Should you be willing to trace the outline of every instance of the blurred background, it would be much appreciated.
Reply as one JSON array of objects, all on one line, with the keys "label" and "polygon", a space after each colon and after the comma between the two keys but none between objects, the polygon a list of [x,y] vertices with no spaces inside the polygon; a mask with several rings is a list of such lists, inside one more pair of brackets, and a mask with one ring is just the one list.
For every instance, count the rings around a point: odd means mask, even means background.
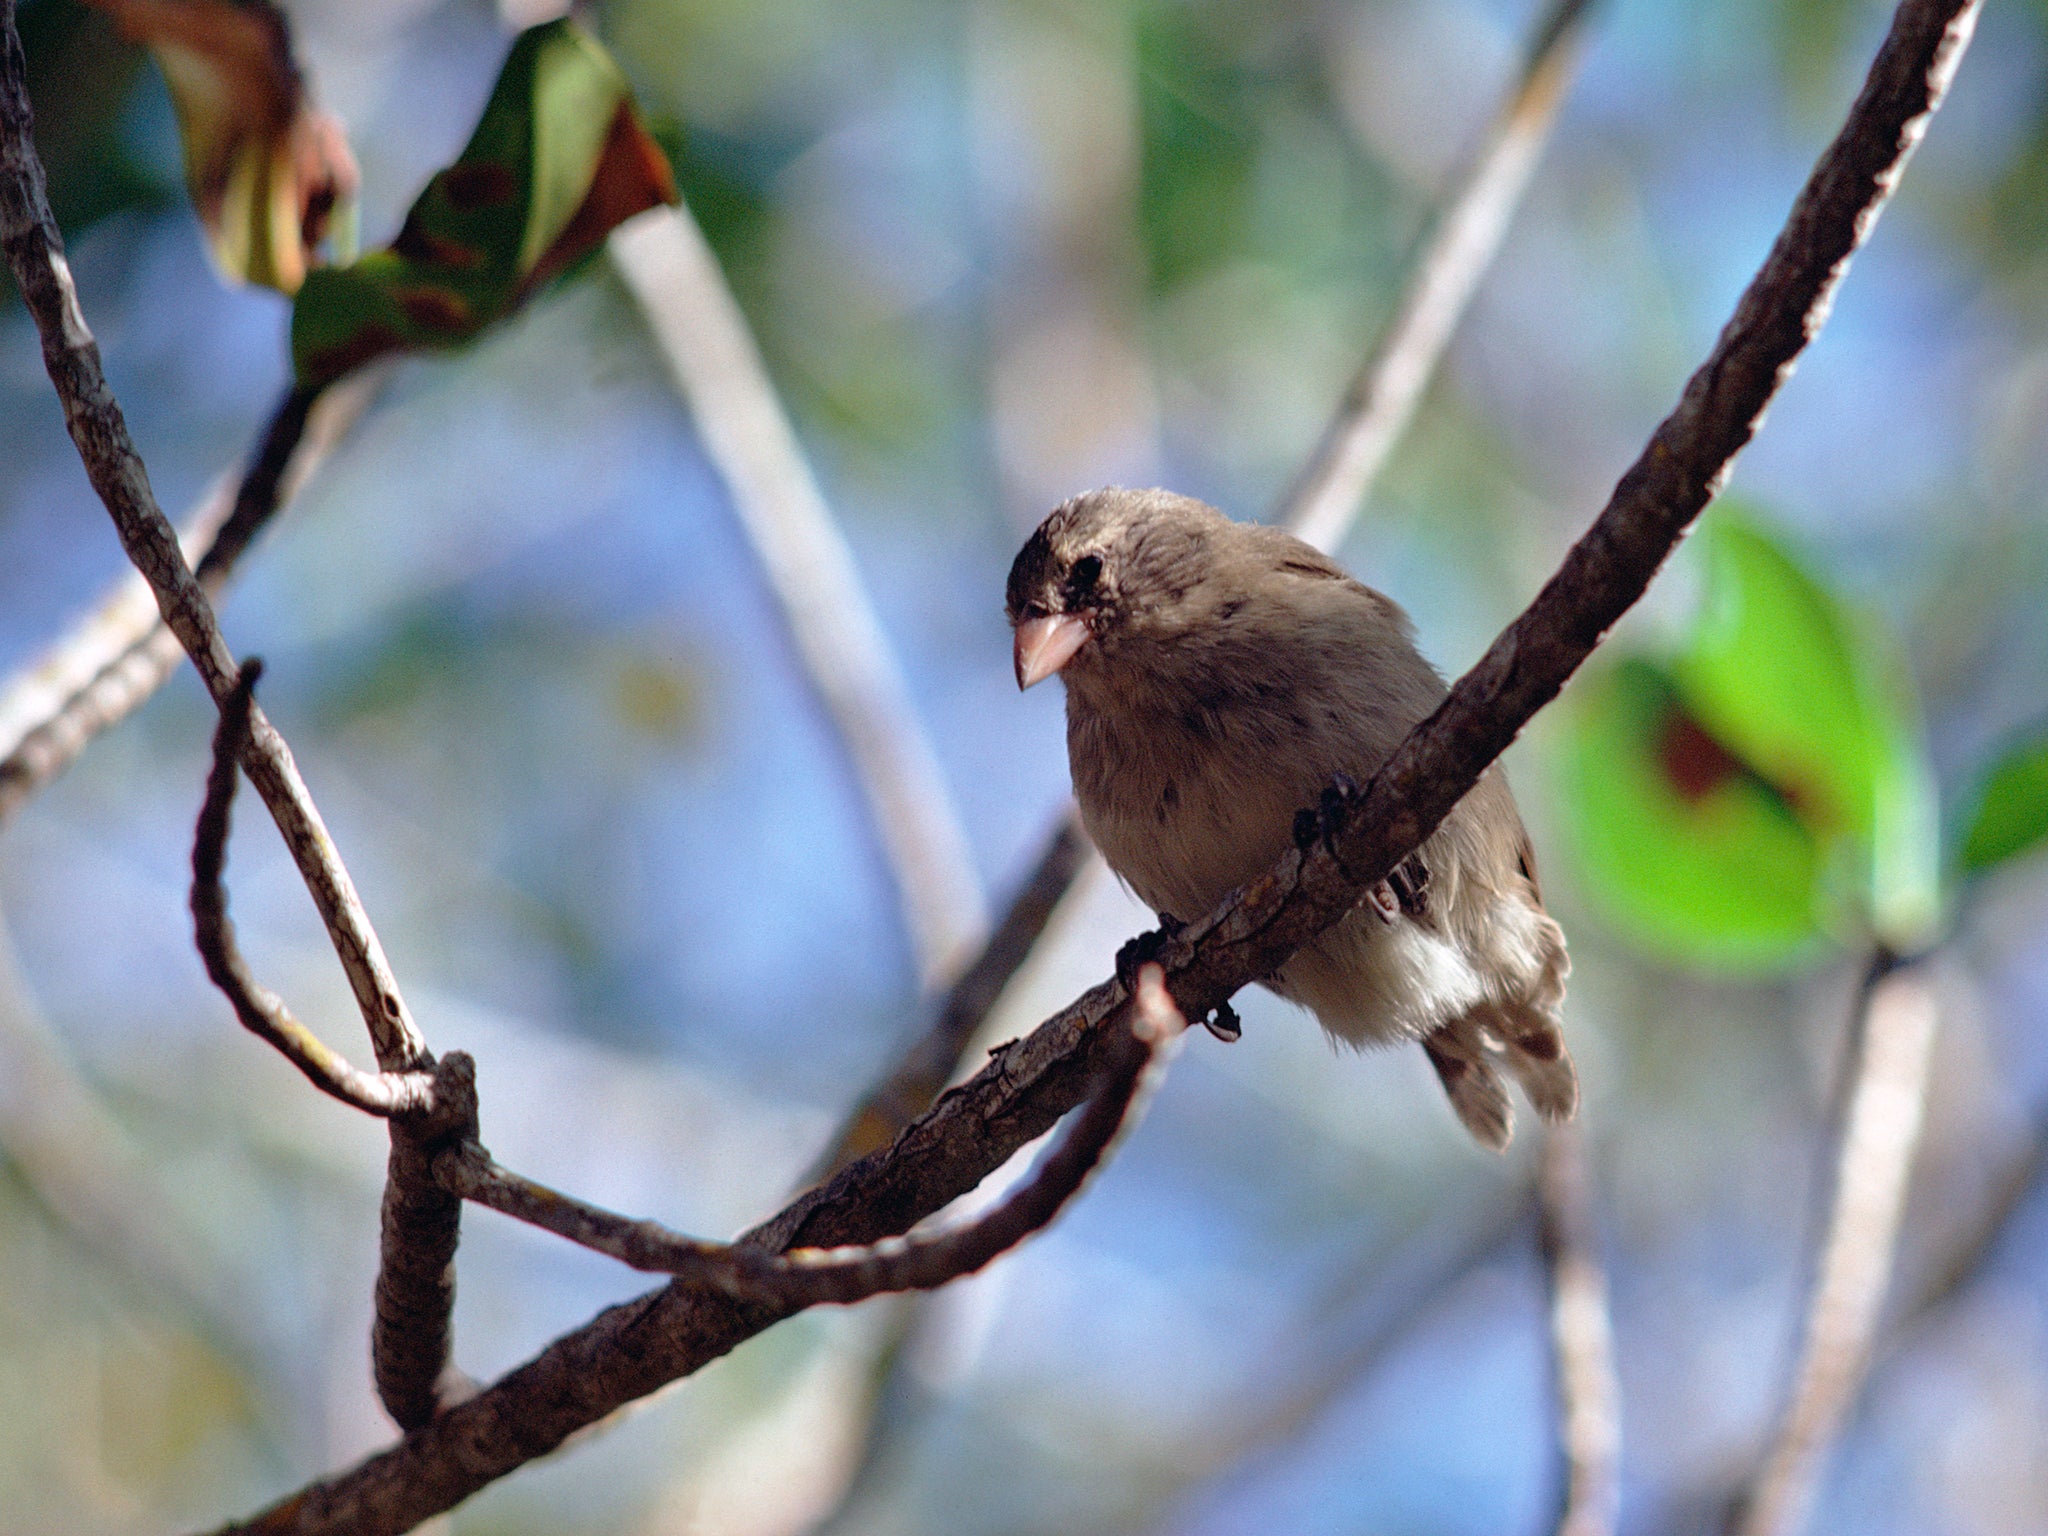
[{"label": "blurred background", "polygon": [[[461,353],[405,361],[247,564],[223,610],[349,861],[430,1042],[478,1056],[486,1142],[507,1165],[603,1204],[722,1237],[773,1211],[923,1018],[919,978],[878,841],[733,513],[617,272],[600,260]],[[1014,549],[1054,501],[1101,482],[1171,484],[1246,518],[1269,513],[1385,318],[1426,219],[1510,81],[1535,8],[1525,0],[612,0],[583,14],[626,71],[746,312],[907,674],[994,905],[1029,867],[1067,792],[1058,690],[1015,693],[1000,591]],[[1543,1529],[1556,1496],[1542,1280],[1525,1199],[1530,1137],[1496,1161],[1459,1132],[1417,1051],[1335,1057],[1306,1015],[1251,992],[1239,1044],[1196,1037],[1119,1158],[1050,1233],[935,1298],[803,1315],[453,1514],[457,1533],[1509,1532]],[[384,1137],[238,1030],[190,949],[183,887],[212,711],[187,670],[0,833],[0,1532],[141,1533],[216,1525],[389,1442],[366,1353]],[[1862,77],[1889,8],[1860,0],[1615,0],[1596,9],[1584,62],[1521,214],[1342,557],[1405,605],[1439,666],[1462,672],[1556,565],[1707,349]],[[1734,485],[1910,672],[1942,804],[1955,808],[1998,743],[2048,707],[2048,6],[1999,0],[1892,208]],[[1568,816],[1573,689],[1507,758],[1577,962],[1571,1000],[1625,1399],[1624,1530],[1704,1530],[1752,1464],[1792,1351],[1848,997],[1868,945],[1836,932],[1746,969],[1683,963],[1603,902]],[[2048,859],[1971,885],[1935,965],[1942,1031],[1886,1340],[1815,1512],[1816,1532],[2018,1533],[2048,1529],[2048,1203],[2025,1193],[1959,1285],[1941,1271],[2023,1179],[2048,1099]],[[286,300],[218,277],[183,192],[176,125],[160,74],[73,0],[28,0],[40,134],[82,299],[159,495],[174,515],[244,457],[288,376]],[[288,3],[303,65],[362,163],[361,237],[387,241],[424,180],[461,148],[527,6],[466,0]],[[0,306],[0,673],[29,660],[121,571],[120,553],[66,438],[25,313]],[[646,1282],[541,1234],[473,1210],[461,1251],[458,1362],[487,1379]],[[274,831],[245,808],[230,869],[235,915],[258,972],[331,1040],[362,1056],[347,988]],[[1074,895],[996,1021],[1013,1036],[1095,981],[1149,916],[1100,879]],[[1615,643],[1666,647],[1691,619],[1700,573],[1684,554]]]}]

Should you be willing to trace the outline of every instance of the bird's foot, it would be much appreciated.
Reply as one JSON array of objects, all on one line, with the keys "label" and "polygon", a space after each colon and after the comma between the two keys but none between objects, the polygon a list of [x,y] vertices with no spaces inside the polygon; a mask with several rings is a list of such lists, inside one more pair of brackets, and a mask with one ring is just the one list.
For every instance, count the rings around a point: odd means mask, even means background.
[{"label": "bird's foot", "polygon": [[1227,1001],[1218,1005],[1211,1015],[1202,1021],[1206,1029],[1219,1040],[1227,1044],[1235,1042],[1241,1038],[1242,1030],[1241,1020],[1234,1009]]},{"label": "bird's foot", "polygon": [[1383,884],[1388,887],[1398,904],[1400,910],[1412,918],[1426,917],[1429,909],[1428,894],[1429,872],[1419,852],[1411,854],[1398,865]]},{"label": "bird's foot", "polygon": [[1344,830],[1353,807],[1363,794],[1360,786],[1349,774],[1339,771],[1322,791],[1317,807],[1297,812],[1291,832],[1295,845],[1305,852],[1319,843],[1334,855],[1334,838]]},{"label": "bird's foot", "polygon": [[1159,916],[1159,928],[1139,934],[1128,941],[1118,950],[1115,961],[1115,974],[1129,995],[1136,995],[1138,972],[1147,964],[1155,962],[1161,953],[1185,928],[1186,924],[1163,911]]},{"label": "bird's foot", "polygon": [[1391,879],[1383,879],[1371,887],[1366,894],[1366,900],[1382,921],[1390,926],[1398,921],[1402,911],[1402,904]]}]

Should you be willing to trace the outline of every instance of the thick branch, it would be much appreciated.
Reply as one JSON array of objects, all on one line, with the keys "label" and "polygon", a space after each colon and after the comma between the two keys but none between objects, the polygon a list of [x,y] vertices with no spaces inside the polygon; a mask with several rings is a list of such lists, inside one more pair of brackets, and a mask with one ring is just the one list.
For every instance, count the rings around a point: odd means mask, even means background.
[{"label": "thick branch", "polygon": [[642,1271],[670,1274],[746,1302],[795,1310],[825,1302],[847,1304],[887,1291],[930,1290],[977,1270],[1051,1221],[1075,1194],[1126,1124],[1147,1068],[1186,1027],[1155,965],[1142,971],[1130,1028],[1109,1049],[1101,1077],[1074,1126],[1031,1178],[989,1213],[955,1230],[830,1248],[797,1248],[779,1254],[748,1241],[728,1245],[689,1238],[653,1222],[623,1217],[555,1192],[499,1166],[474,1142],[443,1153],[435,1169],[442,1185],[454,1193],[567,1238]]},{"label": "thick branch", "polygon": [[[1182,1014],[1194,1018],[1276,967],[1301,943],[1341,916],[1425,836],[1642,592],[1752,436],[1760,414],[1823,319],[1828,298],[1870,228],[1952,76],[1976,16],[1977,0],[1905,0],[1848,120],[1800,194],[1784,231],[1709,358],[1557,576],[1369,785],[1332,850],[1290,851],[1273,870],[1166,946],[1160,958]],[[397,1533],[452,1505],[618,1407],[704,1365],[785,1315],[777,1309],[675,1284],[606,1312],[400,1444],[336,1478],[310,1487],[238,1530]],[[1102,1025],[1128,1016],[1121,986],[1106,982],[993,1059],[880,1154],[855,1163],[747,1236],[768,1249],[865,1242],[903,1231],[966,1191],[1083,1098],[1115,1033]]]},{"label": "thick branch", "polygon": [[1738,1536],[1794,1536],[1803,1528],[1827,1459],[1864,1378],[1889,1284],[1900,1219],[1922,1124],[1937,1016],[1925,963],[1900,963],[1881,953],[1859,994],[1848,1064],[1848,1097],[1817,1271],[1802,1332],[1799,1357],[1778,1424],[1755,1478],[1729,1525]]},{"label": "thick branch", "polygon": [[654,209],[621,227],[610,239],[611,256],[645,315],[660,353],[692,413],[706,451],[727,486],[738,518],[757,552],[807,676],[844,744],[890,866],[922,979],[931,990],[950,981],[987,933],[986,905],[968,843],[937,760],[852,555],[803,456],[741,311],[693,217],[681,206]]}]

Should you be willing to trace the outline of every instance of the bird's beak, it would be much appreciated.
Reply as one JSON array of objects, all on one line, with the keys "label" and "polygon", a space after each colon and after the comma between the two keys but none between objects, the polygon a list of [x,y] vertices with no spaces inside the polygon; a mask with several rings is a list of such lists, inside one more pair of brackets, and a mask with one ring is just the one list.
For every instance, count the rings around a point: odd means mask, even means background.
[{"label": "bird's beak", "polygon": [[1027,689],[1063,668],[1087,640],[1090,632],[1085,619],[1069,614],[1029,618],[1016,624],[1014,638],[1015,672],[1020,689]]}]

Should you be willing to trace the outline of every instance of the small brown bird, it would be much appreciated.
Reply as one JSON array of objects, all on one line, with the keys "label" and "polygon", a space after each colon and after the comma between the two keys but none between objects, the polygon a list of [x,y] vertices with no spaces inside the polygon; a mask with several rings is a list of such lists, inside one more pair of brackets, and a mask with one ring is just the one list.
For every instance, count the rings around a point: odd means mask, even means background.
[{"label": "small brown bird", "polygon": [[[1006,593],[1021,689],[1058,672],[1066,680],[1069,764],[1085,828],[1112,868],[1157,912],[1192,919],[1270,867],[1294,837],[1298,814],[1346,776],[1363,783],[1447,693],[1443,680],[1416,650],[1407,614],[1310,546],[1277,529],[1235,522],[1205,504],[1167,491],[1106,488],[1074,498],[1050,513],[1014,561]],[[1569,1119],[1578,1104],[1577,1078],[1558,1025],[1569,962],[1561,929],[1543,909],[1532,848],[1503,774],[1492,766],[1419,850],[1350,914],[1293,957],[1265,984],[1314,1012],[1331,1037],[1352,1045],[1420,1040],[1464,1125],[1485,1146],[1502,1149],[1512,1136],[1512,1110],[1499,1068],[1504,1064],[1545,1119]]]}]

